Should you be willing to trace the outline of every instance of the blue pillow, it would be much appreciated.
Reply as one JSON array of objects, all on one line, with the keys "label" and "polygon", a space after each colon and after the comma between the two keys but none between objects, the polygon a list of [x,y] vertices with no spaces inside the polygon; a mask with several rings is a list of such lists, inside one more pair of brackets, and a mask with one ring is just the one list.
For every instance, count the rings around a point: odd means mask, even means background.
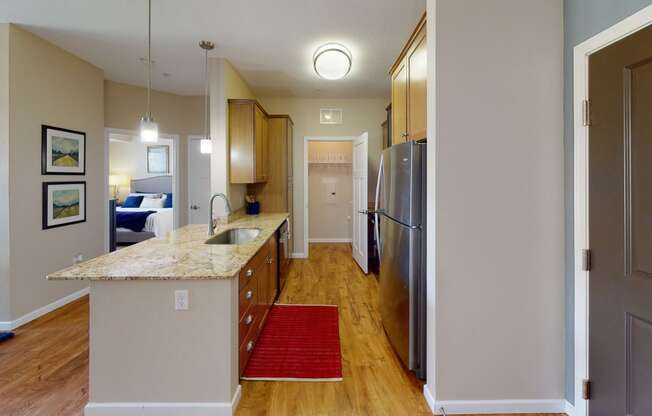
[{"label": "blue pillow", "polygon": [[173,194],[171,193],[165,193],[166,197],[164,201],[164,205],[163,208],[173,208]]},{"label": "blue pillow", "polygon": [[137,195],[132,195],[127,197],[122,206],[124,208],[139,208],[141,204],[144,197],[144,196],[140,195],[136,196]]}]

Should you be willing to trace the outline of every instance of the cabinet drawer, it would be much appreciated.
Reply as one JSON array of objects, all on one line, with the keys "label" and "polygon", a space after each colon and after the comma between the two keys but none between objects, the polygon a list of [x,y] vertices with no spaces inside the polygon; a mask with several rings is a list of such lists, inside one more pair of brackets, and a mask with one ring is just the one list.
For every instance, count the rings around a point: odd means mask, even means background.
[{"label": "cabinet drawer", "polygon": [[241,376],[253,351],[257,337],[258,331],[254,330],[250,330],[245,337],[239,349],[239,373]]},{"label": "cabinet drawer", "polygon": [[269,252],[269,246],[266,242],[261,248],[255,255],[247,264],[241,271],[239,277],[239,286],[241,292],[258,273],[259,266],[265,262],[268,256]]},{"label": "cabinet drawer", "polygon": [[242,345],[245,339],[250,339],[254,338],[258,333],[258,328],[260,321],[261,316],[258,310],[255,305],[253,305],[242,314],[239,324],[239,345]]},{"label": "cabinet drawer", "polygon": [[258,284],[258,280],[255,276],[248,281],[246,286],[240,291],[239,298],[239,318],[242,319],[246,311],[248,311],[253,306],[257,304],[259,299],[258,292],[259,291]]}]

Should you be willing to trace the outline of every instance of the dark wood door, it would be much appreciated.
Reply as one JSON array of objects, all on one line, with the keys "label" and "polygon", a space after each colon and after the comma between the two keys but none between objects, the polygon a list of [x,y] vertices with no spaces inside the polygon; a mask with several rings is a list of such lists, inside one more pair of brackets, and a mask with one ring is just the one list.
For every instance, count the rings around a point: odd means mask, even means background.
[{"label": "dark wood door", "polygon": [[652,53],[652,29],[647,28],[590,56],[589,71],[590,122],[589,133],[589,234],[592,257],[589,285],[589,375],[591,382],[591,399],[588,404],[590,416],[635,416],[652,415]]}]

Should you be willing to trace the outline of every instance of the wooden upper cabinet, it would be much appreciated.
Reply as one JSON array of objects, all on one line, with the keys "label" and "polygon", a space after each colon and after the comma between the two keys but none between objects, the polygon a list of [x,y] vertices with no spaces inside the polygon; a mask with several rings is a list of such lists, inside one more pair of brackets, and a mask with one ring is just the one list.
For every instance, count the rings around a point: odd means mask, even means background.
[{"label": "wooden upper cabinet", "polygon": [[266,114],[257,105],[255,108],[255,124],[256,128],[255,137],[255,144],[256,148],[255,159],[255,182],[264,182],[267,180],[268,162],[268,120]]},{"label": "wooden upper cabinet", "polygon": [[292,120],[288,117],[287,136],[286,140],[287,154],[287,162],[288,166],[287,167],[288,171],[287,176],[291,178],[293,177],[293,162],[292,164],[293,158],[293,124]]},{"label": "wooden upper cabinet", "polygon": [[404,143],[408,134],[407,129],[407,92],[408,70],[404,60],[396,69],[392,77],[391,97],[392,99],[392,144]]},{"label": "wooden upper cabinet", "polygon": [[256,100],[229,99],[229,128],[230,150],[230,183],[246,184],[267,182],[268,177],[269,156],[268,127],[268,115]]},{"label": "wooden upper cabinet", "polygon": [[427,137],[427,125],[426,121],[427,117],[427,90],[426,86],[427,80],[427,60],[426,29],[424,25],[421,29],[410,50],[407,55],[408,75],[408,139],[413,140],[419,140]]},{"label": "wooden upper cabinet", "polygon": [[402,143],[408,140],[419,140],[427,137],[427,58],[426,15],[424,14],[391,70],[392,121],[391,126],[392,144]]}]

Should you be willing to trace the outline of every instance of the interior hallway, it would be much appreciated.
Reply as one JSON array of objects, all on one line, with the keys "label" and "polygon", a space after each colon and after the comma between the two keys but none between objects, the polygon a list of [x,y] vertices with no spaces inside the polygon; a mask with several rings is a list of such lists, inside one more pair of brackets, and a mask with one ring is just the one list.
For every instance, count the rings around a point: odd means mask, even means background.
[{"label": "interior hallway", "polygon": [[[431,415],[422,394],[422,383],[402,369],[383,333],[378,306],[378,282],[373,276],[364,276],[352,259],[349,244],[310,244],[310,259],[293,261],[285,290],[278,302],[297,303],[335,304],[339,306],[344,381],[331,383],[267,382],[242,382],[242,395],[237,416],[262,415],[286,416],[319,415]],[[15,330],[17,337],[0,345],[0,413],[4,416],[82,416],[84,406],[88,399],[88,296]]]}]

